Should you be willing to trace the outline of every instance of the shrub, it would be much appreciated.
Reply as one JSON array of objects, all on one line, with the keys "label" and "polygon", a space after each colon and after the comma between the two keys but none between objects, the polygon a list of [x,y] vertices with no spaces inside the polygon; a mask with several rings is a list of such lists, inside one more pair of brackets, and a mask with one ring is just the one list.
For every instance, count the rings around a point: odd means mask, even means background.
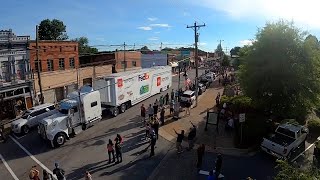
[{"label": "shrub", "polygon": [[307,124],[309,131],[309,132],[311,135],[312,136],[318,136],[320,133],[320,124],[319,120],[311,119],[313,120],[309,120]]},{"label": "shrub", "polygon": [[236,114],[241,113],[250,112],[250,110],[254,109],[251,98],[250,98],[246,96],[237,96],[233,97],[223,96],[221,98],[221,106],[225,103],[227,103],[229,107],[230,111],[231,111]]}]

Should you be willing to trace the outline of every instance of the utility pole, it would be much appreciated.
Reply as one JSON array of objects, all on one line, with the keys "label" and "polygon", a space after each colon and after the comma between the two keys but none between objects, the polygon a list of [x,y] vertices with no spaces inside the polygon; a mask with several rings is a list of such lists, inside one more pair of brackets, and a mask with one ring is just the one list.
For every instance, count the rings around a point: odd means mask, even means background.
[{"label": "utility pole", "polygon": [[163,44],[163,43],[161,41],[160,50],[161,52]]},{"label": "utility pole", "polygon": [[40,103],[43,104],[44,102],[44,100],[42,88],[41,78],[40,71],[40,66],[41,64],[39,60],[39,49],[38,42],[39,44],[38,40],[39,42],[38,29],[38,25],[36,25],[36,51],[37,67],[38,65],[37,69],[38,81],[40,93]]},{"label": "utility pole", "polygon": [[126,61],[126,55],[125,57],[126,53],[126,46],[125,41],[123,45],[124,47],[124,71],[126,71],[126,64],[127,66]]},{"label": "utility pole", "polygon": [[201,28],[199,27],[204,27],[205,25],[206,24],[199,25],[198,26],[196,21],[193,26],[187,26],[187,28],[192,28],[194,30],[195,46],[195,56],[196,72],[196,76],[195,80],[196,84],[196,92],[195,90],[196,96],[196,102],[195,106],[197,106],[198,102],[198,47],[197,42],[198,44],[198,38],[199,34],[196,32]]}]

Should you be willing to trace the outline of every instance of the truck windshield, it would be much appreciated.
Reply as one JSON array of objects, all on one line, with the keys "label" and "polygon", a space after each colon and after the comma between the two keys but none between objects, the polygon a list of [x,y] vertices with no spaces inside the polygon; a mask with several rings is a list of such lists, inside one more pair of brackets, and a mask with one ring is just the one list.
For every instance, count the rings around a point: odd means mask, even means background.
[{"label": "truck windshield", "polygon": [[285,128],[279,127],[277,130],[277,132],[287,136],[291,138],[295,139],[295,132]]},{"label": "truck windshield", "polygon": [[63,114],[68,114],[68,109],[59,109],[59,112]]}]

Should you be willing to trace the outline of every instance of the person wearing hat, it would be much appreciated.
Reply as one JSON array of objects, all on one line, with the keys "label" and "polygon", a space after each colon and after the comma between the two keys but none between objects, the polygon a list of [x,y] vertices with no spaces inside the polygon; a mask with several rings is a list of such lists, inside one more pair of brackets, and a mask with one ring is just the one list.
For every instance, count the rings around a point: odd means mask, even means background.
[{"label": "person wearing hat", "polygon": [[66,180],[65,177],[65,171],[59,167],[59,165],[56,161],[55,165],[55,169],[53,170],[53,174],[56,175],[57,179],[60,180]]},{"label": "person wearing hat", "polygon": [[30,180],[40,180],[40,174],[39,170],[38,170],[36,165],[34,165],[33,167],[32,165],[31,171],[30,169],[29,176]]}]

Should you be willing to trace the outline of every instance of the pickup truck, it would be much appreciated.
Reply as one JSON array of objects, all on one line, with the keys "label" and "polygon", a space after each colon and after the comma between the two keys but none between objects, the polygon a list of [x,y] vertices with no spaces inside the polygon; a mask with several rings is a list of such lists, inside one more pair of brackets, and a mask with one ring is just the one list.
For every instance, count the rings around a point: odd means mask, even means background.
[{"label": "pickup truck", "polygon": [[268,137],[263,138],[263,140],[261,144],[261,149],[267,153],[272,155],[278,158],[282,158],[289,159],[291,156],[293,151],[302,145],[305,141],[307,137],[308,131],[308,129],[303,126],[299,125],[287,124],[280,124],[276,129],[274,134],[272,134]]}]

